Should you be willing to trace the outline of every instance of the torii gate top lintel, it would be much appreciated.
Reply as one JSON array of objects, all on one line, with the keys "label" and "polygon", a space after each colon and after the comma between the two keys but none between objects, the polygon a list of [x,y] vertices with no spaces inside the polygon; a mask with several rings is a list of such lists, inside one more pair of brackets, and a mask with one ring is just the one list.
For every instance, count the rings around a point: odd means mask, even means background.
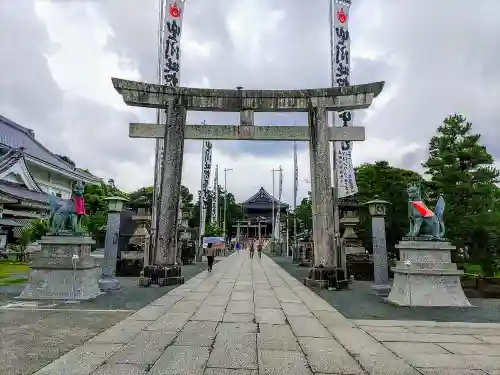
[{"label": "torii gate top lintel", "polygon": [[183,105],[187,110],[206,111],[238,111],[242,109],[258,112],[292,112],[297,111],[304,112],[308,111],[310,99],[319,99],[325,108],[334,110],[363,109],[369,107],[375,97],[379,95],[385,85],[383,81],[365,84],[341,87],[294,90],[256,90],[216,89],[181,87],[174,87],[156,84],[112,78],[113,85],[117,92],[121,94],[127,105],[152,108],[166,108],[172,97],[180,97]]}]

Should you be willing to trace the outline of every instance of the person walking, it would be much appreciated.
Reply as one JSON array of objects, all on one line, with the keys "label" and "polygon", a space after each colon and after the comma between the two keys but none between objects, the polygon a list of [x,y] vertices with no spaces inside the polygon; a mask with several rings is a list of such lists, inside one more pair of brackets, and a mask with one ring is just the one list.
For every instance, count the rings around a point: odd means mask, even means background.
[{"label": "person walking", "polygon": [[261,258],[262,252],[262,243],[259,241],[257,248],[258,253],[258,257]]},{"label": "person walking", "polygon": [[212,247],[212,243],[208,243],[206,253],[207,258],[208,262],[208,272],[211,272],[212,270],[213,265],[215,256],[215,248]]},{"label": "person walking", "polygon": [[255,245],[253,240],[250,244],[250,258],[253,258],[254,257]]}]

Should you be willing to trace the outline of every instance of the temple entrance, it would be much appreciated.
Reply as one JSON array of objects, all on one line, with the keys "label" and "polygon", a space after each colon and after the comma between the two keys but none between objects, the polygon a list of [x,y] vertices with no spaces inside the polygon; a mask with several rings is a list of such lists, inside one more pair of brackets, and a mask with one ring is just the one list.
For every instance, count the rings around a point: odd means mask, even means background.
[{"label": "temple entrance", "polygon": [[245,214],[245,219],[233,223],[233,227],[237,228],[236,233],[236,242],[244,242],[248,239],[257,239],[262,241],[271,240],[273,231],[273,219],[279,211],[281,217],[285,217],[289,207],[287,203],[281,202],[270,194],[261,186],[258,192],[241,204]]},{"label": "temple entrance", "polygon": [[[348,87],[294,90],[244,90],[240,87],[235,90],[220,89],[180,88],[112,78],[114,87],[123,97],[126,104],[134,106],[165,109],[167,113],[167,124],[130,124],[130,137],[143,138],[164,138],[164,146],[160,206],[153,259],[156,265],[167,268],[176,268],[178,207],[180,194],[184,145],[184,139],[216,140],[308,141],[310,152],[311,191],[313,214],[313,237],[314,265],[328,268],[337,267],[337,256],[334,243],[333,200],[330,158],[332,141],[363,141],[365,137],[364,127],[328,127],[328,111],[340,111],[369,108],[374,98],[383,90],[383,82]],[[309,125],[297,126],[254,126],[254,112],[307,112]],[[188,110],[221,112],[240,112],[240,125],[186,125],[186,114]]]}]

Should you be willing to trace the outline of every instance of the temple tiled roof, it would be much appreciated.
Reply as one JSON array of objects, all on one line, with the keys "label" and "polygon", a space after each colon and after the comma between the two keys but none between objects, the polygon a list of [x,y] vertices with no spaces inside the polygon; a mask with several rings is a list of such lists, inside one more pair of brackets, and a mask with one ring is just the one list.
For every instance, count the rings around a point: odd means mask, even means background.
[{"label": "temple tiled roof", "polygon": [[83,172],[62,160],[36,140],[33,130],[24,127],[0,115],[0,147],[6,147],[10,149],[17,149],[22,148],[29,159],[40,163],[47,164],[52,167],[60,170],[75,178],[75,180],[80,179],[86,182],[100,184],[100,179],[88,173]]},{"label": "temple tiled roof", "polygon": [[23,150],[21,149],[10,149],[4,154],[0,156],[0,173],[2,173],[6,171],[16,164],[23,155]]},{"label": "temple tiled roof", "polygon": [[280,206],[280,209],[288,208],[289,206],[288,204],[281,202],[270,194],[262,187],[261,187],[258,192],[248,199],[241,204],[244,208],[267,209],[271,209],[274,202],[276,208]]},{"label": "temple tiled roof", "polygon": [[35,191],[27,189],[24,185],[18,184],[6,181],[0,181],[0,193],[22,201],[30,201],[43,204],[48,204],[48,194]]}]

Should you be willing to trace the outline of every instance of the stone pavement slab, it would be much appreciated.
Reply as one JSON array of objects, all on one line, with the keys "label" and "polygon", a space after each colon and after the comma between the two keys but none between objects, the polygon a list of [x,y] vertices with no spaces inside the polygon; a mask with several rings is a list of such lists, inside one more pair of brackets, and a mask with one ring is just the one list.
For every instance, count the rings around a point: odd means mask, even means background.
[{"label": "stone pavement slab", "polygon": [[500,375],[500,355],[496,355],[498,335],[494,334],[500,325],[477,326],[448,324],[444,326],[427,323],[396,321],[398,322],[349,321],[329,304],[289,274],[268,257],[249,259],[248,254],[240,252],[217,263],[211,273],[203,272],[101,334],[38,371],[35,375],[98,375],[119,373],[123,375],[248,375],[341,374],[345,375],[438,374],[481,374]]},{"label": "stone pavement slab", "polygon": [[449,375],[472,374],[470,375],[500,374],[500,323],[437,322],[433,321],[353,320],[352,322],[369,335],[379,341],[383,346],[414,367],[423,374],[435,375],[440,374]]}]

